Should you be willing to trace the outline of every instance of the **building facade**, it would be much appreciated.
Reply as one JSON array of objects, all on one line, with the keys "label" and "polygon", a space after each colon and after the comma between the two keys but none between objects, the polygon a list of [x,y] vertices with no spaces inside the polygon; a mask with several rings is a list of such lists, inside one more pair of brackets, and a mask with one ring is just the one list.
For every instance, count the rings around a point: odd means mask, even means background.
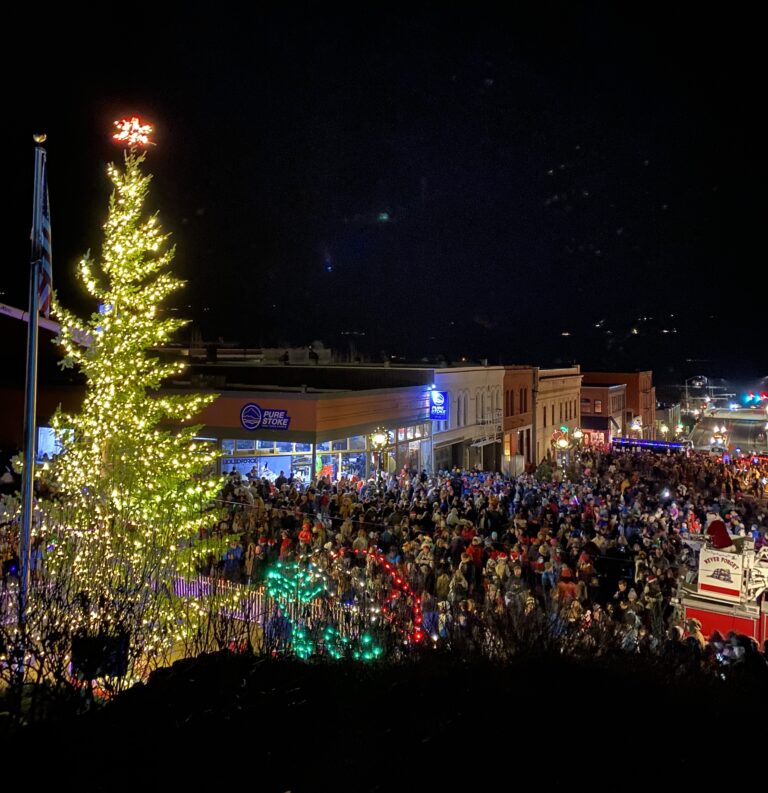
[{"label": "building facade", "polygon": [[[663,440],[673,439],[678,434],[676,429],[682,425],[682,407],[680,403],[672,403],[662,404],[658,403],[655,409],[655,422],[657,438]],[[666,432],[663,431],[666,426]]]},{"label": "building facade", "polygon": [[503,430],[502,469],[505,473],[514,474],[522,473],[525,467],[535,463],[533,413],[535,366],[505,366],[503,381]]},{"label": "building facade", "polygon": [[570,433],[580,425],[580,405],[582,376],[579,365],[554,369],[536,369],[534,373],[534,399],[532,407],[534,412],[536,461],[540,462],[552,454],[551,442],[553,434],[563,427]]},{"label": "building facade", "polygon": [[[584,381],[593,384],[625,384],[627,409],[632,415],[626,430],[637,437],[648,439],[655,439],[655,420],[656,390],[653,384],[653,374],[651,370],[631,372],[584,372]],[[637,421],[638,431],[631,430],[632,425]]]},{"label": "building facade", "polygon": [[[236,469],[242,474],[255,473],[271,477],[290,472],[302,481],[310,481],[316,475],[324,475],[331,479],[346,477],[368,478],[379,469],[388,473],[408,468],[414,470],[431,469],[431,423],[428,418],[429,389],[421,385],[405,388],[328,392],[281,389],[269,390],[227,390],[192,420],[205,426],[200,434],[218,445],[222,453],[220,464],[222,474]],[[379,428],[387,429],[387,445],[381,454],[372,448],[371,433]],[[178,393],[170,388],[165,393]]]},{"label": "building facade", "polygon": [[614,437],[621,437],[626,435],[628,412],[626,406],[626,384],[613,384],[597,385],[584,382],[581,387],[580,409],[581,413],[581,427],[584,433],[583,444],[595,446],[609,444]]},{"label": "building facade", "polygon": [[436,391],[448,393],[449,415],[447,420],[433,422],[434,470],[443,470],[454,467],[488,470],[502,470],[502,438],[504,366],[472,366],[454,368],[446,367],[432,370],[432,378]]}]

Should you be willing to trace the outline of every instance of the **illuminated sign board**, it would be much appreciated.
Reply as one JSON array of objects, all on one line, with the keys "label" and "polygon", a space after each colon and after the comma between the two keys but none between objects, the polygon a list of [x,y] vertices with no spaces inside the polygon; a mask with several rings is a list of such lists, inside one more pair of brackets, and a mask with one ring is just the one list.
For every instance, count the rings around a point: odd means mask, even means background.
[{"label": "illuminated sign board", "polygon": [[255,403],[248,403],[241,408],[240,417],[240,421],[243,428],[249,431],[254,431],[258,429],[288,430],[291,419],[286,410],[278,410],[262,408]]},{"label": "illuminated sign board", "polygon": [[429,390],[429,419],[439,421],[447,421],[449,417],[449,396],[448,392],[443,391]]}]

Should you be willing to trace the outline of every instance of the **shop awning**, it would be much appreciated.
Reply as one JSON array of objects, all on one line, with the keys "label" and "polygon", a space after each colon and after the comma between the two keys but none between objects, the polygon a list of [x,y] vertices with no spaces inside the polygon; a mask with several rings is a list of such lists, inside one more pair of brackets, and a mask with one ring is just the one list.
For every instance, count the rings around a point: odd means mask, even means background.
[{"label": "shop awning", "polygon": [[472,447],[482,447],[490,444],[497,443],[501,443],[501,438],[490,438],[488,439],[481,439],[476,441],[471,444]]}]

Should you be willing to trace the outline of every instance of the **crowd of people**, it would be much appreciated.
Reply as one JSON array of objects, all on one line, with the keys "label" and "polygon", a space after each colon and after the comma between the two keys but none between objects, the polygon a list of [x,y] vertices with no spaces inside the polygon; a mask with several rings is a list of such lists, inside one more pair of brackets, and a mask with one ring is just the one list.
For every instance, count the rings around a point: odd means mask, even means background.
[{"label": "crowd of people", "polygon": [[[389,566],[420,600],[426,634],[438,638],[447,634],[448,627],[520,612],[545,614],[581,631],[597,625],[620,626],[627,649],[657,648],[672,642],[730,661],[754,650],[745,637],[704,637],[696,620],[685,622],[678,606],[681,583],[695,579],[696,561],[690,540],[708,534],[717,548],[733,548],[741,537],[750,537],[757,550],[768,545],[767,462],[763,459],[742,459],[726,462],[710,455],[596,451],[583,452],[567,471],[556,467],[512,478],[496,473],[454,470],[431,474],[405,470],[378,480],[343,479],[334,483],[322,477],[307,486],[283,474],[274,479],[230,472],[219,498],[220,522],[203,534],[225,540],[224,553],[209,553],[198,572],[255,588],[263,583],[266,570],[277,561],[310,564],[327,575],[332,594],[350,603],[361,597],[370,581],[372,554]],[[0,554],[4,590],[18,568],[17,504],[8,489],[0,498]],[[33,544],[31,574],[38,577],[45,563],[41,547]]]},{"label": "crowd of people", "polygon": [[230,539],[222,557],[209,556],[200,571],[258,587],[267,568],[276,561],[310,563],[327,572],[336,595],[353,599],[365,586],[365,554],[372,551],[381,556],[422,601],[425,631],[438,638],[449,621],[477,621],[520,610],[548,614],[581,631],[598,624],[620,626],[627,649],[678,645],[729,661],[757,650],[747,637],[704,637],[698,620],[685,621],[677,604],[680,584],[695,578],[696,559],[690,539],[710,535],[709,542],[726,550],[748,535],[758,549],[768,545],[768,511],[765,501],[768,466],[764,460],[738,460],[728,463],[706,454],[666,455],[650,452],[616,452],[608,450],[583,453],[567,473],[559,468],[545,478],[531,474],[512,478],[480,471],[446,471],[434,476],[406,470],[383,481],[319,480],[306,488],[284,476],[273,482],[257,476],[247,479],[232,471],[221,495],[223,517],[215,532]]}]

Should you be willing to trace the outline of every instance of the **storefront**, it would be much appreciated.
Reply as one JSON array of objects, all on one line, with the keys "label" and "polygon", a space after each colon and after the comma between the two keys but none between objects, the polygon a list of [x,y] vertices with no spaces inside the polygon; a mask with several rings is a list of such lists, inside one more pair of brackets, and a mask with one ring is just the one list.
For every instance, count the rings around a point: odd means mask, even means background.
[{"label": "storefront", "polygon": [[[234,469],[244,475],[263,476],[273,479],[282,473],[287,476],[289,472],[302,481],[310,481],[313,467],[316,475],[336,480],[343,477],[367,478],[376,472],[378,465],[378,456],[367,433],[313,443],[225,438],[221,440],[222,457],[220,463],[222,473],[229,473]],[[385,473],[400,472],[404,467],[415,471],[430,467],[430,424],[424,423],[388,430],[389,442],[382,455],[382,467]]]},{"label": "storefront", "polygon": [[[397,472],[405,468],[412,470],[431,469],[431,422],[428,418],[428,389],[417,386],[354,392],[308,392],[304,390],[286,390],[278,392],[225,392],[192,421],[205,425],[200,434],[215,438],[221,449],[220,469],[223,474],[236,470],[246,476],[265,476],[274,480],[281,472],[307,482],[316,476],[325,476],[333,480],[345,477],[366,478],[375,474],[380,464],[383,472]],[[371,433],[378,428],[386,428],[389,441],[380,458],[371,443]]]}]

